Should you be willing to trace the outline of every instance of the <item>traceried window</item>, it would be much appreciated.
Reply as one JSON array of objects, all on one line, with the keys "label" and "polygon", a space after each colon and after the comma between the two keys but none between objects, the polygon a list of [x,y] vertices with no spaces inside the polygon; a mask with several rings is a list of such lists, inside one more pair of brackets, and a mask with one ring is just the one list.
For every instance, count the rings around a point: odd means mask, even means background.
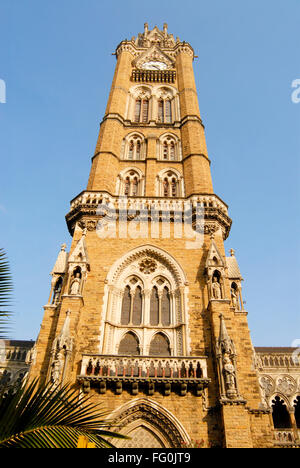
[{"label": "traceried window", "polygon": [[132,160],[140,160],[145,159],[145,154],[146,146],[145,139],[143,135],[139,133],[134,133],[126,136],[123,141],[121,153],[123,159]]},{"label": "traceried window", "polygon": [[132,196],[142,196],[143,194],[142,176],[141,172],[137,169],[129,169],[124,172],[120,174],[118,178],[116,190],[119,195]]},{"label": "traceried window", "polygon": [[171,354],[169,342],[168,338],[163,333],[159,333],[155,335],[150,344],[149,354],[155,356],[170,356]]},{"label": "traceried window", "polygon": [[148,355],[155,354],[181,356],[186,352],[184,335],[185,312],[184,285],[186,281],[184,275],[172,258],[167,256],[154,246],[141,246],[130,253],[117,265],[109,273],[107,295],[105,299],[107,310],[105,319],[109,332],[110,339],[103,341],[102,354],[129,354],[126,350],[126,340],[131,342],[136,354],[138,348],[140,355]]},{"label": "traceried window", "polygon": [[183,178],[181,174],[177,170],[173,169],[165,169],[159,173],[156,179],[156,192],[157,196],[174,198],[175,197],[180,197],[184,196],[184,189]]},{"label": "traceried window", "polygon": [[177,161],[181,160],[181,149],[180,142],[177,137],[171,134],[167,134],[160,137],[157,143],[157,151],[158,159],[165,161]]},{"label": "traceried window", "polygon": [[140,354],[139,343],[138,339],[134,333],[130,332],[127,332],[121,341],[119,346],[118,353],[120,355],[138,355]]},{"label": "traceried window", "polygon": [[274,428],[277,429],[284,429],[291,428],[291,421],[289,413],[285,403],[279,396],[276,396],[272,402],[272,412]]},{"label": "traceried window", "polygon": [[175,174],[170,171],[170,172],[167,173],[163,179],[163,196],[166,197],[175,197],[179,196],[179,191],[178,180]]}]

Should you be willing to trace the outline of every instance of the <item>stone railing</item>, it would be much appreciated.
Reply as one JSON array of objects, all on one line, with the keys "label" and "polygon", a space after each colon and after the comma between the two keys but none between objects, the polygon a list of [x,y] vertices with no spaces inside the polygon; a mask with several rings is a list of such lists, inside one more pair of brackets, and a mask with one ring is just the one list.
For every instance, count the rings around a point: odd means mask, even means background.
[{"label": "stone railing", "polygon": [[[276,444],[289,445],[293,445],[296,443],[300,443],[299,440],[297,442],[294,433],[295,432],[291,429],[275,429],[275,438]],[[299,434],[298,437],[299,439]]]},{"label": "stone railing", "polygon": [[228,215],[228,207],[219,197],[213,194],[210,195],[204,194],[193,195],[188,198],[178,197],[174,198],[156,197],[120,197],[112,196],[106,192],[84,191],[71,201],[70,211],[66,216],[66,220],[71,234],[73,234],[75,228],[76,222],[84,219],[88,230],[96,229],[97,223],[104,217],[111,220],[117,220],[121,215],[123,223],[127,215],[127,221],[131,221],[138,216],[140,221],[157,222],[155,221],[173,222],[177,221],[183,223],[191,224],[194,230],[206,234],[210,234],[221,227],[224,240],[228,237],[232,221]]},{"label": "stone railing", "polygon": [[298,356],[298,359],[293,357],[292,353],[264,353],[256,351],[256,357],[259,368],[289,368],[300,367],[300,359]]},{"label": "stone railing", "polygon": [[209,381],[207,377],[207,365],[205,357],[165,357],[147,356],[83,355],[80,375],[76,378],[82,383],[84,391],[89,392],[91,384],[99,384],[99,389],[100,393],[105,393],[108,386],[113,386],[117,394],[122,392],[124,386],[129,385],[133,394],[145,390],[151,395],[156,390],[163,389],[164,394],[167,395],[179,388],[180,395],[184,396],[188,390],[194,391],[197,396],[201,395],[204,388],[208,385]]},{"label": "stone railing", "polygon": [[201,208],[214,208],[220,210],[224,215],[228,216],[228,207],[219,197],[213,194],[209,195],[195,195],[188,198],[176,197],[176,199],[171,198],[153,197],[112,197],[106,192],[84,191],[71,201],[70,212],[77,208],[77,207],[85,205],[97,207],[101,210],[101,204],[103,207],[108,206],[117,210],[127,208],[127,210],[156,210],[173,212],[179,210],[183,212],[187,209],[189,205],[194,208],[197,206]]}]

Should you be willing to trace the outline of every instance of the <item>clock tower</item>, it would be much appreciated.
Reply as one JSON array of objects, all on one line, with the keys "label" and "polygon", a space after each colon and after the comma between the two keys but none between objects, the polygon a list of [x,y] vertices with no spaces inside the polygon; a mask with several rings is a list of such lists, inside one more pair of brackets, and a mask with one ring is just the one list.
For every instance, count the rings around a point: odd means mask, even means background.
[{"label": "clock tower", "polygon": [[206,447],[269,447],[272,429],[269,411],[263,408],[254,363],[254,351],[249,333],[242,295],[242,279],[234,251],[227,256],[224,247],[231,225],[227,204],[214,192],[211,175],[211,163],[205,140],[204,126],[200,115],[193,69],[194,51],[191,45],[168,33],[167,25],[149,30],[147,22],[143,32],[129,40],[122,41],[116,48],[116,68],[91,165],[87,187],[72,199],[66,221],[72,240],[69,254],[63,244],[52,272],[51,290],[36,348],[30,375],[59,384],[69,382],[80,392],[89,393],[95,401],[103,403],[110,413],[109,420],[131,439],[116,442],[121,447],[192,447],[201,439]]}]

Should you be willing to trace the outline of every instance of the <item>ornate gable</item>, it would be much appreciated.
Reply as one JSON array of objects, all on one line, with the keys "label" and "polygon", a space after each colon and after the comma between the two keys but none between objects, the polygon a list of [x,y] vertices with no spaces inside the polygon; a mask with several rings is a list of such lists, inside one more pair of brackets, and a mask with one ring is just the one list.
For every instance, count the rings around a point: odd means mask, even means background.
[{"label": "ornate gable", "polygon": [[225,263],[223,258],[220,253],[214,241],[215,240],[212,240],[210,246],[206,261],[206,267],[209,272],[212,269],[219,268],[219,267],[223,268],[225,267]]},{"label": "ornate gable", "polygon": [[85,229],[81,238],[78,242],[75,248],[69,257],[69,264],[75,264],[73,263],[80,264],[85,264],[89,267],[89,260],[85,241],[86,231]]},{"label": "ornate gable", "polygon": [[174,68],[174,61],[156,45],[153,45],[152,47],[144,52],[138,57],[133,61],[132,65],[137,68],[141,69],[145,63],[151,61],[156,61],[163,62],[167,65],[167,69]]}]

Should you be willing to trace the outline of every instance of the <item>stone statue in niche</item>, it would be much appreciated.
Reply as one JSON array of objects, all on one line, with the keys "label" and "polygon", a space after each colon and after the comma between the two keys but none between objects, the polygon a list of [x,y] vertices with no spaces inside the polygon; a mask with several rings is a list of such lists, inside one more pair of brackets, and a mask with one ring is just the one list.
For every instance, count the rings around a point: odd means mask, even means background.
[{"label": "stone statue in niche", "polygon": [[80,274],[78,271],[75,275],[75,277],[72,282],[70,288],[70,294],[72,295],[76,295],[80,294],[80,290],[81,280]]},{"label": "stone statue in niche", "polygon": [[217,277],[213,277],[212,282],[212,297],[215,299],[221,299],[222,297],[221,285],[220,284]]},{"label": "stone statue in niche", "polygon": [[223,368],[225,384],[226,389],[226,393],[229,398],[232,398],[236,396],[236,384],[235,367],[232,362],[230,358],[230,357],[225,355],[223,359]]},{"label": "stone statue in niche", "polygon": [[237,306],[237,293],[236,295],[237,291],[233,288],[231,288],[231,297],[232,305],[236,310]]},{"label": "stone statue in niche", "polygon": [[53,362],[51,370],[51,380],[54,384],[58,384],[60,380],[61,375],[63,368],[64,360],[64,356],[61,350],[59,353],[58,351],[56,358]]},{"label": "stone statue in niche", "polygon": [[54,289],[53,298],[52,304],[56,304],[58,301],[61,293],[62,287],[62,281],[61,279],[57,279],[59,280],[57,281]]}]

